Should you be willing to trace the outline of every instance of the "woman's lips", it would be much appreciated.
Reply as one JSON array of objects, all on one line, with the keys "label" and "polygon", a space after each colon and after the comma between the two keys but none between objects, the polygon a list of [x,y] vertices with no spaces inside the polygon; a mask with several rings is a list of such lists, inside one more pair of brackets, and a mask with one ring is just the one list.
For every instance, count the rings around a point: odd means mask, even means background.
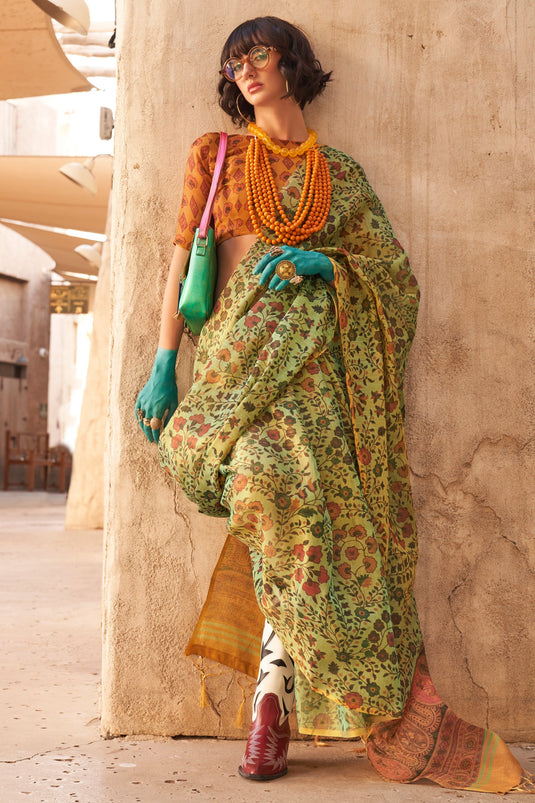
[{"label": "woman's lips", "polygon": [[262,83],[255,82],[248,85],[247,90],[249,93],[253,93],[258,90],[262,87]]}]

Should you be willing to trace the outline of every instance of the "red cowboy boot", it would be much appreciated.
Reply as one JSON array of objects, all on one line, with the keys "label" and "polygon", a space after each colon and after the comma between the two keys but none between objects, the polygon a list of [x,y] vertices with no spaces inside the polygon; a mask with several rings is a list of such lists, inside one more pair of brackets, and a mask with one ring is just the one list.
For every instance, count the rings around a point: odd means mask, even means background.
[{"label": "red cowboy boot", "polygon": [[281,777],[287,773],[287,755],[290,737],[290,727],[287,715],[283,723],[279,725],[282,714],[278,696],[274,693],[267,693],[261,699],[258,704],[256,717],[252,724],[245,751],[239,771],[240,776],[251,780],[268,781]]}]

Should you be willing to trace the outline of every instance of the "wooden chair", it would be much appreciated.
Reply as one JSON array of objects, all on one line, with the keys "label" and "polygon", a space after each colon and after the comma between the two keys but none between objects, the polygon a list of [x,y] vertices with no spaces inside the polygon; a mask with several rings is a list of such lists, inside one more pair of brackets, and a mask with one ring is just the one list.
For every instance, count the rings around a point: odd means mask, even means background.
[{"label": "wooden chair", "polygon": [[[49,449],[49,434],[19,433],[12,433],[7,429],[5,444],[4,485],[4,490],[8,490],[10,485],[18,487],[27,487],[29,491],[33,491],[35,486],[35,472],[36,468],[44,467],[44,488],[48,488],[48,476],[49,468],[57,464]],[[27,467],[27,482],[10,483],[10,467],[12,466]]]},{"label": "wooden chair", "polygon": [[[63,445],[51,448],[49,453],[51,459],[50,470],[47,474],[45,488],[56,488],[59,492],[64,493],[66,489],[67,476],[67,472],[72,466],[72,457],[68,448]],[[54,468],[58,470],[57,484],[52,484],[51,479]]]}]

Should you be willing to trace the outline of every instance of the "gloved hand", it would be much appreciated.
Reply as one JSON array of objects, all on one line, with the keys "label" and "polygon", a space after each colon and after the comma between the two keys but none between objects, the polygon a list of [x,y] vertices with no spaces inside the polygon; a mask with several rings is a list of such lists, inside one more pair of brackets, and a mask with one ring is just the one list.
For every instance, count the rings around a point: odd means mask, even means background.
[{"label": "gloved hand", "polygon": [[[178,394],[175,375],[175,367],[177,350],[158,348],[149,380],[138,395],[135,407],[137,420],[147,439],[151,442],[157,442],[162,428],[175,411],[178,405]],[[149,421],[154,418],[161,420],[160,426],[152,427],[143,421]]]},{"label": "gloved hand", "polygon": [[334,280],[334,272],[332,264],[329,258],[323,254],[313,251],[306,251],[286,245],[272,247],[271,251],[280,248],[281,253],[275,256],[269,252],[260,259],[254,270],[255,275],[260,275],[260,285],[266,284],[270,277],[269,288],[279,290],[289,285],[289,279],[284,279],[274,273],[279,263],[283,260],[290,260],[295,266],[296,277],[319,275],[327,282]]}]

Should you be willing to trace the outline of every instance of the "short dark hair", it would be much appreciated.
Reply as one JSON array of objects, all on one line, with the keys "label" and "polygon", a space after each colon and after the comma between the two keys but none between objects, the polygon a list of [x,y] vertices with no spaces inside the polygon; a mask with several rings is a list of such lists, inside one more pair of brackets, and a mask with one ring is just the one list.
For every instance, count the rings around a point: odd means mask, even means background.
[{"label": "short dark hair", "polygon": [[[331,79],[332,72],[325,73],[315,56],[307,37],[299,28],[277,17],[268,16],[256,18],[246,21],[233,30],[224,45],[221,55],[221,68],[227,59],[233,56],[244,56],[256,43],[275,47],[280,54],[279,69],[287,83],[289,93],[283,97],[293,97],[302,109],[324,90],[325,86]],[[222,76],[218,84],[219,104],[238,127],[246,124],[239,114],[236,103],[240,96],[240,109],[243,115],[251,121],[254,121],[254,108],[242,95],[236,83],[230,82]]]}]

